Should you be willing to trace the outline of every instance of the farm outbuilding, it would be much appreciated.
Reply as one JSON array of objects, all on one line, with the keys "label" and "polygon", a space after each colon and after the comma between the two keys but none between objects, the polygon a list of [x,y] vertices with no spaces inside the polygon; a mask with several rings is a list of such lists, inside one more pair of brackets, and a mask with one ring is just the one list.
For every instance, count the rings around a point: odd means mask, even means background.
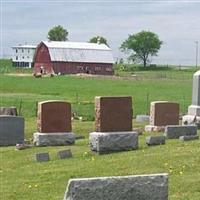
[{"label": "farm outbuilding", "polygon": [[12,63],[13,67],[19,67],[28,68],[32,68],[33,66],[33,58],[35,53],[36,47],[35,45],[30,45],[24,44],[26,45],[22,45],[14,46],[12,48],[13,51],[12,56]]},{"label": "farm outbuilding", "polygon": [[42,41],[36,48],[36,52],[34,58],[34,73],[43,73],[50,74],[54,73],[59,74],[70,74],[85,73],[90,74],[109,75],[113,75],[113,65],[114,61],[112,51],[109,47],[104,44],[89,43],[71,42],[46,41]]}]

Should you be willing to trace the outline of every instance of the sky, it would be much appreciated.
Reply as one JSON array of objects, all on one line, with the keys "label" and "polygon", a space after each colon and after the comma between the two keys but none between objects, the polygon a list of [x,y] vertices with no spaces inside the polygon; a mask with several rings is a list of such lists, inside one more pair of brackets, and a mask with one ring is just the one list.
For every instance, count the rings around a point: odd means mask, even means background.
[{"label": "sky", "polygon": [[72,1],[54,0],[45,0],[41,1],[37,0],[0,0],[1,7],[0,11],[1,21],[0,19],[1,48],[0,57],[9,57],[13,54],[11,47],[20,44],[33,44],[37,45],[40,41],[47,40],[47,34],[50,29],[57,25],[62,25],[69,33],[68,40],[78,42],[87,42],[91,37],[99,35],[105,37],[113,52],[115,60],[119,58],[128,56],[119,50],[119,48],[123,41],[127,39],[130,34],[138,33],[143,30],[155,32],[163,42],[162,46],[157,57],[152,59],[152,63],[183,65],[195,65],[196,61],[196,52],[197,43],[194,41],[199,41],[198,63],[200,64],[200,0],[147,0],[143,1],[125,0],[92,0],[76,0]]}]

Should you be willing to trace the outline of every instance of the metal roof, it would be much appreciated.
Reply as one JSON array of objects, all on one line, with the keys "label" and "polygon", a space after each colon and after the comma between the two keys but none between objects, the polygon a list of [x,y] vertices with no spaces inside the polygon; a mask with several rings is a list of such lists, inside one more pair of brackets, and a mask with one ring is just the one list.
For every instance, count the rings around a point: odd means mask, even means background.
[{"label": "metal roof", "polygon": [[17,45],[19,46],[14,46],[11,48],[31,48],[36,49],[37,46],[33,45]]},{"label": "metal roof", "polygon": [[51,61],[75,62],[79,62],[100,63],[114,63],[113,54],[112,56],[112,51],[109,47],[104,44],[91,43],[71,42],[65,42],[49,41],[51,42],[44,41],[43,43],[48,47],[51,59]]}]

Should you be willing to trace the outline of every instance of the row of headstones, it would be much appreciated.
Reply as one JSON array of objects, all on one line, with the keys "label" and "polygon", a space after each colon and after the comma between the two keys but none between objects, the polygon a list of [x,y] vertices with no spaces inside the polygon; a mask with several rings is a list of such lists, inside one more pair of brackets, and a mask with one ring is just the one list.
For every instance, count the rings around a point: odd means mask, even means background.
[{"label": "row of headstones", "polygon": [[[107,177],[103,178],[81,179],[70,180],[63,200],[93,199],[97,199],[101,200],[108,199],[112,200],[123,199],[130,200],[134,199],[153,200],[168,200],[168,179],[166,174],[161,175],[153,175],[121,177]],[[169,125],[167,121],[172,119],[172,126],[166,127],[165,132],[168,138],[176,138],[183,134],[185,135],[181,136],[186,138],[194,132],[194,135],[196,135],[196,127],[187,127],[179,126],[178,119],[178,115],[173,116],[175,117],[174,119],[168,109],[164,111],[162,109],[157,112],[164,112],[166,124],[158,123],[155,121],[162,119],[163,115],[156,115],[155,107],[156,109],[155,103],[151,110],[151,117],[150,126],[146,127],[146,129],[154,130],[158,130],[164,126]],[[183,117],[183,124],[191,124],[195,123],[200,124],[200,70],[194,74],[193,81],[193,93],[192,104],[188,110],[188,115]],[[165,115],[166,111],[170,115]],[[155,114],[153,119],[152,116],[153,116],[152,112]]]},{"label": "row of headstones", "polygon": [[[132,97],[95,97],[95,128],[96,132],[91,132],[89,138],[91,150],[101,152],[112,151],[129,150],[138,148],[138,133],[132,130]],[[63,101],[46,101],[38,103],[37,126],[38,132],[34,134],[34,142],[36,146],[66,145],[75,143],[75,135],[72,131],[71,118],[71,104]],[[179,104],[172,102],[161,101],[157,102],[152,102],[150,112],[150,124],[145,127],[146,131],[157,131],[165,129],[165,136],[168,138],[176,138],[182,136],[197,136],[197,130],[196,126],[179,126]],[[0,143],[2,145],[16,144],[17,143],[23,142],[24,134],[24,118],[17,116],[8,116],[2,115],[0,118],[0,130],[1,134]],[[146,140],[153,141],[160,141],[161,137],[156,138],[151,138]]]},{"label": "row of headstones", "polygon": [[[34,133],[34,140],[36,145],[58,145],[66,140],[65,144],[69,144],[74,143],[75,138],[73,133],[70,134],[71,130],[71,105],[66,102],[61,102],[51,101],[49,102],[42,102],[38,104],[38,133]],[[95,123],[97,132],[109,132],[132,131],[132,103],[130,97],[124,98],[116,97],[118,98],[108,97],[100,97],[96,99],[96,119]],[[24,120],[21,116],[16,116],[17,114],[16,108],[0,108],[0,146],[14,145],[16,143],[23,143],[24,137]],[[165,102],[152,102],[150,112],[150,125],[145,127],[146,131],[158,131],[163,130],[166,125],[179,125],[179,105],[175,103]],[[197,71],[193,77],[193,84],[192,105],[188,109],[188,115],[183,116],[183,124],[194,124],[200,126],[200,71]],[[176,131],[185,129],[181,127],[175,127]],[[94,132],[94,137],[97,137]]]}]

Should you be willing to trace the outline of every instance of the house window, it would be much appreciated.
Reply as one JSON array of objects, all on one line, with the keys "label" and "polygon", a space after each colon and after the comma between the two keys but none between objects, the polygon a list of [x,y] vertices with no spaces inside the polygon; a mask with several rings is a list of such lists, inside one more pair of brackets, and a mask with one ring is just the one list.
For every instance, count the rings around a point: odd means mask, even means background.
[{"label": "house window", "polygon": [[30,52],[29,48],[28,50],[28,54]]},{"label": "house window", "polygon": [[22,59],[24,59],[24,56],[22,56]]},{"label": "house window", "polygon": [[111,71],[113,70],[109,67],[106,67],[106,71],[110,72]]},{"label": "house window", "polygon": [[77,66],[77,70],[83,70],[83,66]]},{"label": "house window", "polygon": [[29,59],[29,56],[27,56],[27,59]]},{"label": "house window", "polygon": [[18,60],[18,56],[16,56],[16,60]]},{"label": "house window", "polygon": [[22,53],[24,53],[24,49],[22,49]]},{"label": "house window", "polygon": [[18,53],[18,49],[16,49],[16,53]]},{"label": "house window", "polygon": [[101,67],[95,67],[95,71],[101,71]]}]

